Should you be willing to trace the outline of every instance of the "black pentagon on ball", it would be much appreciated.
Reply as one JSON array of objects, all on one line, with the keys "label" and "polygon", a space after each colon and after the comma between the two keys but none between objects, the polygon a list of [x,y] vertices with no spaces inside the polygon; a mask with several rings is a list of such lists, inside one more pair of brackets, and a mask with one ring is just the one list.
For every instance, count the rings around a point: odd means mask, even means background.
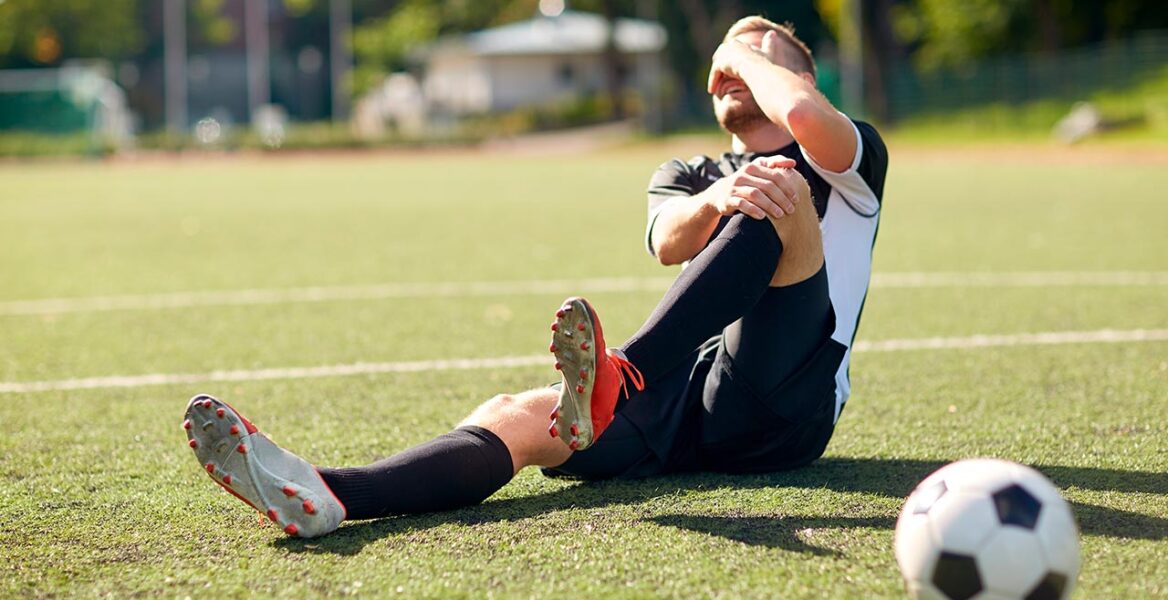
[{"label": "black pentagon on ball", "polygon": [[1068,583],[1068,579],[1066,576],[1056,572],[1048,572],[1046,576],[1025,596],[1025,600],[1058,600],[1062,597]]},{"label": "black pentagon on ball", "polygon": [[1004,525],[1012,525],[1031,530],[1035,528],[1042,507],[1040,501],[1019,485],[1014,484],[993,494],[993,500],[1000,522]]},{"label": "black pentagon on ball", "polygon": [[947,552],[941,552],[933,571],[932,584],[948,598],[952,600],[967,600],[981,591],[983,587],[979,571],[974,557]]},{"label": "black pentagon on ball", "polygon": [[916,492],[916,501],[913,510],[913,514],[922,514],[928,512],[931,508],[947,491],[947,487],[942,479]]}]

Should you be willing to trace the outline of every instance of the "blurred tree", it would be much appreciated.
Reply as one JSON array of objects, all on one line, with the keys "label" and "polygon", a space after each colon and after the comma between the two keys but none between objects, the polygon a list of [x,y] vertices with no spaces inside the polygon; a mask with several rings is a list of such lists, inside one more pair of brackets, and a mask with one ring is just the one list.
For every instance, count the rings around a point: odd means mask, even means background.
[{"label": "blurred tree", "polygon": [[360,93],[376,84],[385,73],[405,68],[410,50],[418,45],[430,42],[436,39],[442,29],[442,10],[436,3],[423,0],[406,0],[384,17],[369,20],[355,27],[353,34],[353,49],[357,64],[354,76],[354,92]]},{"label": "blurred tree", "polygon": [[239,40],[242,25],[225,12],[226,0],[188,0],[188,11],[190,18],[188,22],[188,44],[193,48],[223,46]]},{"label": "blurred tree", "polygon": [[1085,2],[1073,0],[966,0],[959,2],[944,0],[890,0],[889,13],[899,43],[911,49],[915,65],[926,70],[955,66],[989,56],[1030,51],[1050,52],[1127,36],[1138,30],[1168,28],[1168,3],[1161,0],[1110,0],[1106,2]]},{"label": "blurred tree", "polygon": [[65,60],[75,58],[122,58],[131,56],[143,49],[145,37],[138,0],[9,0],[0,3],[0,68],[54,66]]},{"label": "blurred tree", "polygon": [[[987,57],[1033,51],[1050,52],[1127,36],[1137,30],[1168,27],[1168,3],[1161,0],[1112,0],[1108,2],[1085,2],[1074,0],[903,0],[860,0],[862,5],[865,89],[864,93],[868,111],[878,119],[886,118],[884,82],[891,72],[907,63],[917,69],[926,71],[959,67]],[[832,35],[838,39],[841,18],[845,0],[815,0],[816,7]]]},{"label": "blurred tree", "polygon": [[353,35],[353,49],[356,60],[354,90],[359,93],[373,85],[386,73],[407,68],[410,64],[410,53],[423,45],[433,42],[441,35],[469,32],[487,27],[530,17],[535,14],[538,0],[401,0],[382,13],[360,18]]},{"label": "blurred tree", "polygon": [[1030,40],[1024,27],[1024,16],[1032,4],[1032,0],[966,0],[962,2],[952,2],[948,0],[916,0],[915,6],[905,5],[908,9],[897,10],[896,29],[903,34],[915,33],[920,37],[903,39],[909,43],[919,42],[920,46],[915,56],[917,64],[926,69],[949,65],[958,65],[979,57],[1002,51],[1016,51],[1027,46]]},{"label": "blurred tree", "polygon": [[585,0],[577,3],[573,8],[592,12],[599,12],[606,18],[608,30],[603,51],[606,81],[606,91],[611,109],[611,119],[618,120],[625,118],[627,114],[623,92],[624,78],[628,70],[624,60],[616,43],[615,32],[617,20],[622,17],[633,17],[637,8],[635,1],[630,0]]}]

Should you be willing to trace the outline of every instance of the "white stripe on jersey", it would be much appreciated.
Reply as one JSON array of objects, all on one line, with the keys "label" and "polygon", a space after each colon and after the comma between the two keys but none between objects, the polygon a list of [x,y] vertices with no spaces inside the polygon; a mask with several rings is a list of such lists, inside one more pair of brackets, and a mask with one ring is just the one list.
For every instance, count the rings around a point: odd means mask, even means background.
[{"label": "white stripe on jersey", "polygon": [[850,393],[849,368],[852,341],[871,276],[873,247],[879,219],[880,205],[875,193],[857,171],[862,160],[863,142],[859,129],[852,123],[857,139],[857,152],[852,164],[845,172],[835,173],[820,166],[800,147],[804,157],[813,170],[832,187],[823,219],[820,223],[829,285],[829,293],[836,315],[837,323],[832,338],[848,348],[836,375],[836,420]]}]

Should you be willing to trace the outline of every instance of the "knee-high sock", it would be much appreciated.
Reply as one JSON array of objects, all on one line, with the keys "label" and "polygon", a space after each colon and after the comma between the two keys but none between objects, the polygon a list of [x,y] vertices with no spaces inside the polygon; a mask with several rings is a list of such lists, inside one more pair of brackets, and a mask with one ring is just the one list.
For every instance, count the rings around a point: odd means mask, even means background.
[{"label": "knee-high sock", "polygon": [[721,232],[691,262],[681,273],[642,326],[621,348],[630,362],[640,370],[647,383],[668,372],[702,343],[741,317],[756,304],[768,288],[782,252],[782,244],[771,222],[738,214],[731,218]]},{"label": "knee-high sock", "polygon": [[348,520],[380,518],[391,515],[442,511],[478,504],[506,484],[513,476],[512,458],[505,444],[493,433],[480,427],[470,426],[459,428],[425,443],[364,467],[348,468],[318,468],[322,478],[345,507]]}]

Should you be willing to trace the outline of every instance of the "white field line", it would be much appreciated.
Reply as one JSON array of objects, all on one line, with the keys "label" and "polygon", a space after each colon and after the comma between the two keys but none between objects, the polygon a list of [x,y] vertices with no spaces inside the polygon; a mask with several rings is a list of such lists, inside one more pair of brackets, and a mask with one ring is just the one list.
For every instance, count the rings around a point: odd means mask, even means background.
[{"label": "white field line", "polygon": [[[47,391],[128,388],[161,385],[315,378],[359,375],[477,369],[495,369],[548,365],[550,358],[544,355],[373,363],[362,363],[309,367],[294,367],[251,370],[230,370],[183,374],[153,374],[129,376],[115,376],[47,381],[15,382],[0,382],[0,393],[26,393]],[[979,335],[964,337],[941,337],[858,342],[853,348],[854,352],[885,352],[936,349],[969,349],[999,347],[1093,343],[1123,343],[1157,341],[1168,341],[1168,329],[1105,330],[1074,331],[1003,335]]]},{"label": "white field line", "polygon": [[[549,294],[576,294],[610,292],[659,291],[667,288],[673,279],[666,277],[648,278],[596,278],[590,279],[475,282],[394,283],[367,285],[181,292],[152,294],[8,301],[0,302],[0,316],[35,315],[108,311],[186,308],[204,306],[227,306],[380,299]],[[872,280],[873,288],[982,287],[1103,286],[1168,286],[1168,271],[1148,271],[1144,272],[927,272],[875,273]]]},{"label": "white field line", "polygon": [[665,289],[671,282],[672,278],[594,278],[596,279],[472,282],[398,283],[367,285],[211,291],[32,300],[0,302],[0,315],[33,315],[104,311],[179,308],[206,306],[252,305],[327,301],[510,295],[653,291]]},{"label": "white field line", "polygon": [[874,273],[871,286],[887,288],[962,287],[1034,287],[1057,286],[1161,286],[1168,285],[1168,271],[1093,271],[1079,272],[1039,271],[1035,272],[906,272]]}]

